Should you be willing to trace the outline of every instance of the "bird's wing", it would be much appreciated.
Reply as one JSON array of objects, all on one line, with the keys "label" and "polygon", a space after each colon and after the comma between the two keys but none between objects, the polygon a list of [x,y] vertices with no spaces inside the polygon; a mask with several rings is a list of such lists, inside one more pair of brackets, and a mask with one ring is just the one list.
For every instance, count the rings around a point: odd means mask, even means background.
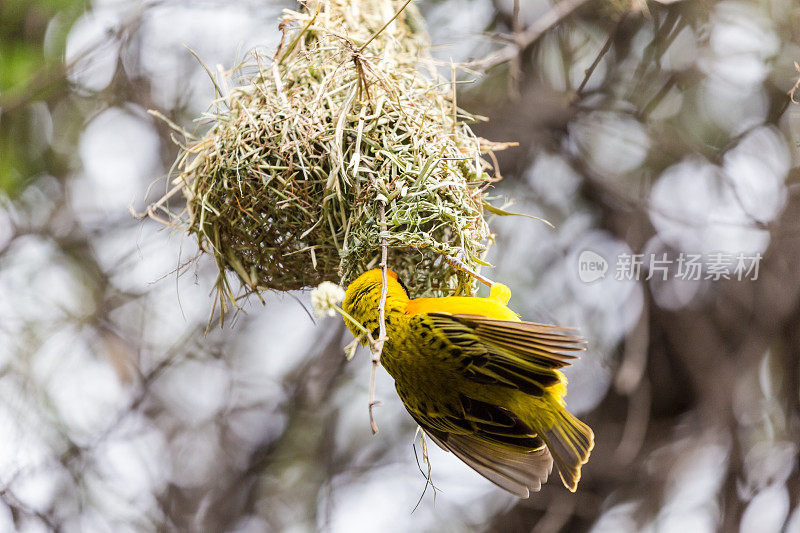
[{"label": "bird's wing", "polygon": [[513,448],[528,452],[544,448],[544,441],[536,435],[535,431],[515,415],[506,409],[459,394],[456,401],[452,403],[443,402],[434,404],[430,402],[423,404],[417,403],[417,397],[404,389],[400,384],[396,383],[397,392],[408,411],[422,428],[431,434],[473,436],[490,444]]},{"label": "bird's wing", "polygon": [[[564,354],[558,341],[552,340],[552,344],[559,344],[559,348],[536,343],[521,336],[519,340],[511,338],[511,333],[494,335],[494,327],[504,333],[504,321],[437,313],[430,313],[413,317],[412,328],[420,332],[420,340],[426,343],[425,330],[432,332],[434,336],[430,340],[438,357],[456,369],[466,379],[479,383],[517,389],[529,395],[541,396],[546,388],[562,382],[563,377],[556,369],[566,365],[566,358],[575,357],[568,353]],[[565,341],[564,346],[572,349],[573,342]],[[506,322],[509,326],[526,323]],[[519,331],[529,331],[523,328]]]},{"label": "bird's wing", "polygon": [[[562,376],[557,369],[567,365],[569,360],[575,358],[574,353],[584,349],[584,341],[573,334],[571,329],[532,323],[507,321],[477,316],[429,314],[433,327],[442,332],[451,344],[458,347],[461,359],[459,368],[462,376],[477,382],[515,388],[532,395],[541,395],[546,388],[559,382]],[[581,466],[585,464],[594,445],[594,437],[592,429],[562,408],[552,412],[553,422],[545,427],[534,427],[533,432],[540,431],[539,436],[547,445],[548,452],[555,461],[565,485],[569,490],[574,491],[580,478]],[[451,347],[447,353],[451,358],[454,352]]]},{"label": "bird's wing", "polygon": [[428,403],[423,408],[415,402],[415,397],[407,393],[401,386],[397,385],[398,394],[411,415],[424,431],[442,448],[453,453],[477,472],[500,487],[521,498],[527,498],[531,491],[538,491],[552,470],[553,460],[543,441],[525,424],[512,413],[502,408],[461,395],[457,404],[449,405],[432,405]]},{"label": "bird's wing", "polygon": [[[501,488],[521,498],[527,498],[531,491],[536,492],[547,479],[552,470],[553,460],[543,441],[533,434],[530,429],[512,414],[501,408],[466,398],[462,396],[462,403],[467,405],[462,418],[442,413],[423,412],[409,408],[409,412],[428,436],[442,448],[453,453],[478,473]],[[529,445],[525,447],[518,446],[524,443]]]},{"label": "bird's wing", "polygon": [[484,442],[474,437],[459,435],[446,435],[442,438],[426,431],[428,436],[442,448],[453,453],[474,470],[499,487],[521,498],[528,498],[531,492],[538,492],[547,480],[553,466],[553,460],[547,448],[526,452],[515,451]]},{"label": "bird's wing", "polygon": [[530,322],[495,319],[477,315],[433,313],[427,315],[442,321],[451,321],[465,326],[483,342],[502,348],[522,357],[538,366],[549,368],[559,368],[570,365],[570,360],[577,358],[576,353],[585,350],[585,341],[582,337],[575,335],[577,329]]}]

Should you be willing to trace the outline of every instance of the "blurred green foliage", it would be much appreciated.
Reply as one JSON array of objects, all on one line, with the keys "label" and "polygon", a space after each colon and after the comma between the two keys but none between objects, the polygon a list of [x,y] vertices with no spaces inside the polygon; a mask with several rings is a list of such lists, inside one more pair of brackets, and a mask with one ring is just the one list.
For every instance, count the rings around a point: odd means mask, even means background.
[{"label": "blurred green foliage", "polygon": [[12,197],[16,195],[30,178],[46,171],[49,158],[43,157],[41,151],[29,150],[35,125],[30,106],[33,102],[45,100],[55,94],[55,90],[64,80],[64,53],[68,31],[76,19],[87,7],[88,3],[84,0],[4,0],[0,5],[0,162],[0,191]]}]

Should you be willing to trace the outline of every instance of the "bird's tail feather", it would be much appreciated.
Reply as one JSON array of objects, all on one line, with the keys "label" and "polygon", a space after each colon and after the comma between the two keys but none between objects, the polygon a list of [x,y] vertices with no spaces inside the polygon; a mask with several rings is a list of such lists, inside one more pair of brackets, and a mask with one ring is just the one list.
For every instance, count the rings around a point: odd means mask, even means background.
[{"label": "bird's tail feather", "polygon": [[562,482],[570,491],[575,492],[581,476],[581,466],[587,462],[594,445],[594,434],[590,427],[575,417],[564,408],[560,407],[555,414],[553,426],[540,430],[540,435],[546,444],[558,469]]}]

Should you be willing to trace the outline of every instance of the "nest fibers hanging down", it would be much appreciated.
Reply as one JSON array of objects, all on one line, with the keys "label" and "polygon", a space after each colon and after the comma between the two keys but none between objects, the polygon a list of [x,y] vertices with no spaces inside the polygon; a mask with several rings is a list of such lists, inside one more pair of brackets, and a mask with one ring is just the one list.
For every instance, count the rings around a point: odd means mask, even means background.
[{"label": "nest fibers hanging down", "polygon": [[[467,291],[470,282],[463,276],[456,284],[455,271],[439,257],[463,251],[463,261],[473,268],[481,264],[491,235],[483,215],[485,187],[493,180],[484,172],[488,166],[481,156],[482,143],[466,124],[478,119],[455,107],[452,83],[439,78],[417,10],[410,4],[393,20],[403,3],[384,0],[310,2],[302,12],[285,11],[280,27],[284,37],[273,58],[251,53],[253,60],[215,82],[220,97],[202,122],[211,124],[205,136],[182,147],[175,190],[186,195],[186,209],[170,215],[171,221],[197,237],[201,250],[213,256],[219,268],[217,287],[222,308],[237,300],[228,275],[233,272],[240,279],[244,295],[270,289],[284,291],[312,286],[326,280],[345,284],[378,263],[382,242],[391,250],[389,264],[405,281],[415,296],[436,295],[457,287]],[[386,231],[380,231],[379,203],[385,203]],[[169,211],[163,201],[154,206]]]}]

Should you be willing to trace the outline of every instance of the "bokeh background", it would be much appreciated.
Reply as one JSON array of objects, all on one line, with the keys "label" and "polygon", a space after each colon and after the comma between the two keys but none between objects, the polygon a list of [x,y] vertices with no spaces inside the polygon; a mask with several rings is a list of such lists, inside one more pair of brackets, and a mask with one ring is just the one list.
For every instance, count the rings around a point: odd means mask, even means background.
[{"label": "bokeh background", "polygon": [[[341,349],[350,339],[338,319],[311,320],[307,293],[265,295],[266,305],[253,300],[222,327],[209,323],[215,267],[182,234],[131,216],[164,193],[176,151],[169,126],[147,113],[153,108],[189,130],[214,99],[211,82],[189,47],[214,71],[231,68],[254,46],[268,50],[278,44],[277,16],[297,4],[275,0],[134,1],[4,0],[0,3],[0,532],[215,531],[393,531],[800,532],[800,149],[800,108],[789,100],[800,59],[800,8],[796,1],[694,0],[659,2],[608,0],[448,0],[419,2],[439,60],[462,62],[507,56],[482,77],[461,73],[459,104],[491,119],[475,128],[482,137],[520,144],[497,155],[504,179],[492,192],[497,204],[514,197],[514,210],[547,218],[555,229],[528,219],[507,217],[492,221],[497,237],[490,275],[512,286],[514,307],[529,319],[579,326],[589,341],[588,353],[569,370],[569,407],[594,427],[598,443],[575,495],[554,481],[526,502],[509,497],[440,449],[429,450],[435,494],[415,461],[414,425],[396,397],[389,376],[378,375],[378,435],[371,436],[367,414],[368,354],[361,352],[348,364]],[[667,254],[674,259],[681,253],[761,254],[758,278],[742,280],[615,279],[613,261],[622,254]],[[578,256],[589,249],[613,263],[606,277],[588,284],[579,277]]]}]

